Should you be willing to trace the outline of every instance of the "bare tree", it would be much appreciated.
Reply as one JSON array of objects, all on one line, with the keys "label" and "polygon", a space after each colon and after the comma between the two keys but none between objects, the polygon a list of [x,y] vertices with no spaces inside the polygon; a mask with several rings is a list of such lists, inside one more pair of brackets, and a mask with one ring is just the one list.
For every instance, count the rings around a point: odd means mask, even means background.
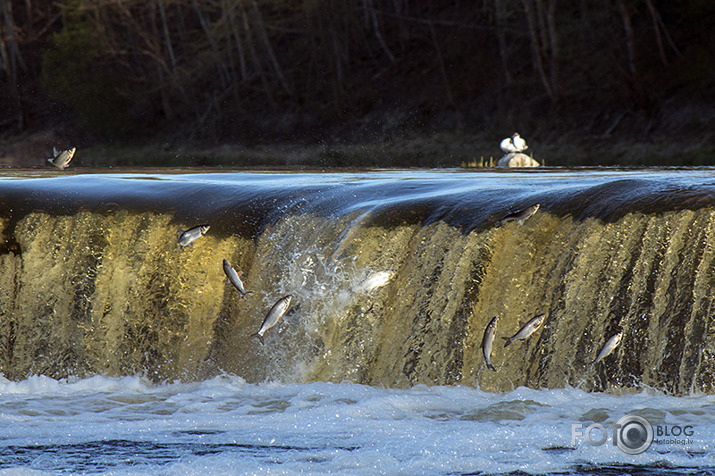
[{"label": "bare tree", "polygon": [[529,30],[534,66],[540,78],[545,90],[553,102],[556,98],[552,82],[547,74],[545,64],[549,51],[549,46],[546,40],[546,34],[542,25],[543,18],[541,14],[542,10],[540,7],[537,11],[533,2],[536,2],[536,6],[541,6],[541,0],[522,0],[522,3]]},{"label": "bare tree", "polygon": [[511,13],[507,7],[507,2],[503,0],[494,0],[494,13],[496,29],[497,39],[499,47],[499,53],[501,61],[502,71],[504,75],[505,83],[508,85],[512,83],[513,79],[509,63],[509,53],[506,33],[507,35],[507,27]]},{"label": "bare tree", "polygon": [[2,13],[2,21],[0,25],[0,70],[4,71],[7,77],[6,84],[13,111],[13,117],[3,122],[16,122],[18,130],[24,129],[24,113],[22,105],[22,100],[17,87],[19,74],[20,70],[26,69],[22,54],[18,45],[15,22],[13,18],[12,1],[0,0],[0,9]]}]

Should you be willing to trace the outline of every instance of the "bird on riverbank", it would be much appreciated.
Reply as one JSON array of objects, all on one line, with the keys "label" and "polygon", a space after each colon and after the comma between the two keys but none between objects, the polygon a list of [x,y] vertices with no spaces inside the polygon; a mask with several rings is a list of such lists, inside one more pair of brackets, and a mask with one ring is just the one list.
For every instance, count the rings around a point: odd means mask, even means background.
[{"label": "bird on riverbank", "polygon": [[500,146],[501,150],[508,153],[520,153],[528,148],[524,139],[520,137],[519,133],[515,132],[511,137],[506,138],[501,141]]}]

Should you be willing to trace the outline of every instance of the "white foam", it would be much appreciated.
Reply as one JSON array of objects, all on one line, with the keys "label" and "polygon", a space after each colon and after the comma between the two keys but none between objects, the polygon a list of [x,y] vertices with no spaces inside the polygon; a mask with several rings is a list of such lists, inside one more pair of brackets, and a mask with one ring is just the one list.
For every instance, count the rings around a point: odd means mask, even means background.
[{"label": "white foam", "polygon": [[379,288],[388,284],[395,274],[395,271],[391,270],[384,270],[372,272],[353,289],[357,293],[369,292],[375,289]]},{"label": "white foam", "polygon": [[[71,379],[59,380],[38,376],[17,382],[0,379],[0,454],[7,448],[58,445],[51,459],[41,458],[23,468],[53,471],[59,467],[73,469],[69,450],[88,443],[116,440],[126,441],[136,455],[151,450],[170,457],[161,464],[135,467],[117,460],[117,454],[94,447],[95,457],[120,473],[165,471],[174,474],[222,473],[231,474],[273,473],[398,474],[437,474],[453,472],[565,471],[581,463],[650,465],[662,460],[679,467],[715,468],[715,456],[710,435],[715,433],[715,396],[669,397],[646,389],[633,395],[588,394],[576,389],[538,390],[523,388],[497,395],[466,387],[429,387],[421,385],[408,389],[385,389],[355,384],[308,383],[304,384],[247,384],[241,377],[225,376],[201,382],[153,384],[140,377]],[[627,455],[609,443],[595,448],[581,439],[572,446],[571,424],[592,424],[591,415],[605,416],[604,425],[617,421],[624,413],[661,414],[666,425],[693,425],[694,434],[690,445],[655,445],[642,455]],[[166,445],[160,449],[146,449],[148,444]]]}]

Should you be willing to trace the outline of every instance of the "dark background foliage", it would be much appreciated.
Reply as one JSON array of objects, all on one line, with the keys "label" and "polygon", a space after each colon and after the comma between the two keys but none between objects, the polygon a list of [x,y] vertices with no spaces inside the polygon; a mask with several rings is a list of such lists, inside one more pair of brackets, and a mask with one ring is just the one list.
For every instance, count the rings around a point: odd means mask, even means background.
[{"label": "dark background foliage", "polygon": [[445,131],[499,136],[516,130],[543,142],[569,137],[632,140],[666,139],[712,146],[715,123],[715,6],[712,0],[673,1],[669,0],[449,0],[0,0],[0,137],[56,126],[70,127],[95,140],[145,141],[174,140],[210,143],[238,141],[248,144],[283,141],[299,143],[355,142]]}]

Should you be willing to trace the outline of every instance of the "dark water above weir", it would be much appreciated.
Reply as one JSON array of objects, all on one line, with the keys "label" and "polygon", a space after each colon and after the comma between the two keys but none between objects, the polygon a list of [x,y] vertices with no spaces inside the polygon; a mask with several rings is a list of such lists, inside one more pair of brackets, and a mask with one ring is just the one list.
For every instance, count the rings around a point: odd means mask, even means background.
[{"label": "dark water above weir", "polygon": [[[70,169],[64,172],[6,171],[0,180],[0,371],[7,379],[20,380],[39,374],[55,378],[146,374],[151,380],[204,380],[227,372],[253,382],[343,381],[389,387],[465,384],[489,391],[506,391],[521,386],[550,389],[570,386],[589,391],[649,387],[674,395],[715,392],[715,171],[711,169],[608,169],[512,171],[400,170],[353,171],[111,170]],[[289,293],[294,296],[289,315],[265,334],[265,347],[253,337],[274,301]],[[547,313],[543,326],[529,338],[504,348],[502,338],[515,334],[523,323],[539,313]],[[496,341],[490,358],[498,371],[487,371],[480,347],[486,324],[499,315]],[[177,249],[176,230],[210,223],[209,233],[186,249]],[[229,260],[253,293],[243,298],[227,283],[220,263]],[[607,338],[623,330],[623,340],[610,357],[591,365]],[[496,226],[502,217],[538,203],[539,210],[521,225],[515,221]],[[361,283],[381,270],[392,278],[382,286],[366,289]]]}]

